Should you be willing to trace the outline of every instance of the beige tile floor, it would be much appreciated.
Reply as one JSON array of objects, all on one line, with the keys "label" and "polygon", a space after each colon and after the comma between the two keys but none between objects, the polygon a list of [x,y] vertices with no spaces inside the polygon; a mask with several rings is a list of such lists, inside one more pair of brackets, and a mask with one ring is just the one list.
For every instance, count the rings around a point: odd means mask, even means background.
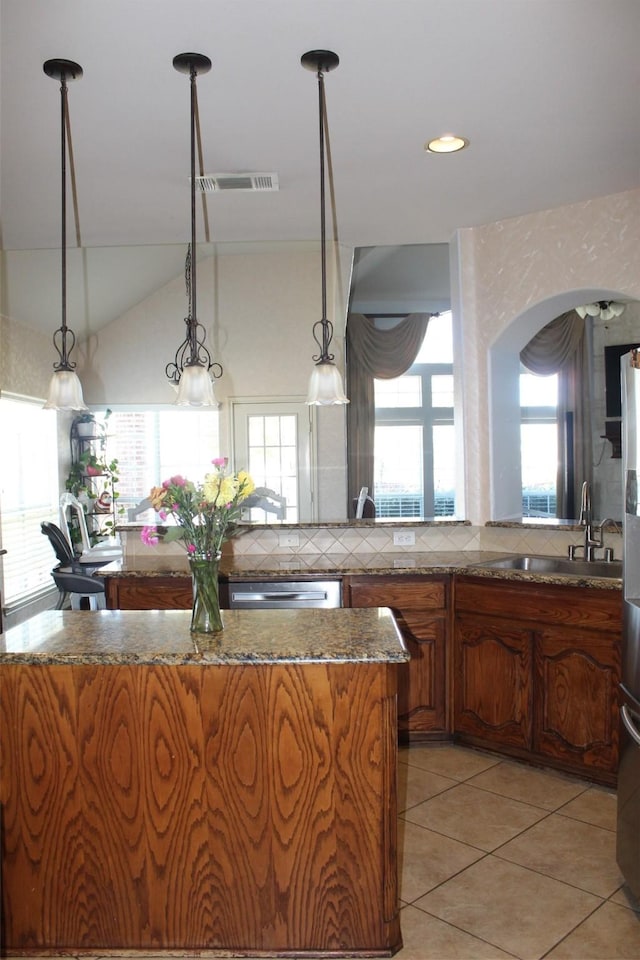
[{"label": "beige tile floor", "polygon": [[399,777],[400,889],[404,948],[395,956],[400,960],[495,960],[501,958],[571,960],[640,960],[640,906],[626,891],[615,860],[615,792],[578,780],[460,747],[444,745],[415,745],[400,750]]},{"label": "beige tile floor", "polygon": [[395,960],[584,960],[640,960],[640,904],[627,893],[615,861],[615,792],[577,780],[457,746],[425,744],[399,750],[399,810],[401,919],[404,945]]}]

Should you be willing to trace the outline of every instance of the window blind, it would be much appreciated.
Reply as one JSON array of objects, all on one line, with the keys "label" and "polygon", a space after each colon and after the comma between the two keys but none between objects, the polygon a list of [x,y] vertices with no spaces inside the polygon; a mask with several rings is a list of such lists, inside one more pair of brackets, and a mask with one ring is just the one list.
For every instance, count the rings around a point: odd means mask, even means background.
[{"label": "window blind", "polygon": [[42,521],[58,522],[58,504],[59,500],[57,418],[55,411],[42,410],[41,403],[24,398],[1,397],[0,402],[0,436],[2,440],[2,457],[0,463],[0,528],[2,547],[8,552],[2,559],[2,589],[4,605],[8,610],[52,587],[51,571],[57,561],[47,538],[42,535],[40,525]]}]

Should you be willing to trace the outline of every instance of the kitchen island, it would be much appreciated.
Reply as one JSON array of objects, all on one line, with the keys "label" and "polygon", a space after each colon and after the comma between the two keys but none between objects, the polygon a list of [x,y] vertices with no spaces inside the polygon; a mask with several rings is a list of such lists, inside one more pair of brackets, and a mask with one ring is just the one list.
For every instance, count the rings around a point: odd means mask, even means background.
[{"label": "kitchen island", "polygon": [[391,614],[385,609],[224,611],[225,631],[211,637],[191,637],[189,611],[50,611],[0,635],[0,804],[2,812],[2,923],[5,951],[31,954],[196,951],[209,955],[320,956],[392,956],[401,946],[397,891],[396,832],[396,672],[407,656]]}]

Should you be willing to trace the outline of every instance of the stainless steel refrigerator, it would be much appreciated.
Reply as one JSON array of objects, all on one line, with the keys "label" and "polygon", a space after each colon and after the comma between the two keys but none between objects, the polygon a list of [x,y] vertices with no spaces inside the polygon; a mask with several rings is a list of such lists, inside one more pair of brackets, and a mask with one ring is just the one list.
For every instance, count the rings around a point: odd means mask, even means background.
[{"label": "stainless steel refrigerator", "polygon": [[623,430],[624,555],[623,574],[623,633],[620,694],[621,714],[621,735],[618,780],[617,830],[617,856],[618,864],[632,893],[640,900],[640,442],[638,436],[640,425],[640,351],[632,351],[621,358],[621,375]]}]

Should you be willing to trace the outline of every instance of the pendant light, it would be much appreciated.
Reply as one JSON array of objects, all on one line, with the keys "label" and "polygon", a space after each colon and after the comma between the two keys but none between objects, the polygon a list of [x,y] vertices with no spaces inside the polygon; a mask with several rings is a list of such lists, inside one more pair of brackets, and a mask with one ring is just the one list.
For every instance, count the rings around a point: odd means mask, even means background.
[{"label": "pendant light", "polygon": [[610,320],[621,315],[625,308],[625,304],[620,302],[610,301],[599,301],[574,308],[579,316],[584,320],[586,316],[597,317],[605,321]]},{"label": "pendant light", "polygon": [[339,58],[333,51],[315,50],[304,54],[301,59],[302,66],[316,73],[318,82],[319,104],[320,192],[321,222],[321,274],[322,296],[322,318],[314,324],[312,331],[314,338],[320,349],[320,353],[312,357],[316,365],[310,378],[307,401],[308,405],[330,405],[345,404],[349,402],[344,392],[341,375],[334,361],[334,354],[330,353],[330,347],[333,334],[333,324],[327,319],[327,303],[325,203],[325,121],[326,115],[324,85],[324,74],[338,66]]},{"label": "pendant light", "polygon": [[42,65],[46,75],[60,82],[61,108],[61,325],[53,334],[53,343],[60,359],[53,364],[54,372],[50,382],[47,402],[43,405],[45,409],[80,411],[88,409],[84,403],[81,383],[75,371],[76,364],[70,358],[76,339],[72,330],[67,326],[66,317],[66,151],[70,128],[68,118],[67,81],[81,78],[83,73],[81,66],[73,61],[62,59],[49,59]]},{"label": "pendant light", "polygon": [[188,74],[190,78],[190,118],[191,154],[190,177],[191,221],[191,242],[188,250],[185,271],[185,277],[188,300],[188,315],[185,319],[187,330],[186,338],[176,352],[174,361],[166,366],[166,375],[178,390],[176,404],[184,406],[217,406],[212,378],[219,378],[224,370],[219,363],[214,363],[204,343],[206,333],[197,319],[197,288],[196,277],[197,265],[196,228],[196,175],[195,171],[197,92],[196,80],[198,73],[207,73],[211,68],[211,60],[202,54],[184,53],[174,57],[173,66],[178,72]]}]

